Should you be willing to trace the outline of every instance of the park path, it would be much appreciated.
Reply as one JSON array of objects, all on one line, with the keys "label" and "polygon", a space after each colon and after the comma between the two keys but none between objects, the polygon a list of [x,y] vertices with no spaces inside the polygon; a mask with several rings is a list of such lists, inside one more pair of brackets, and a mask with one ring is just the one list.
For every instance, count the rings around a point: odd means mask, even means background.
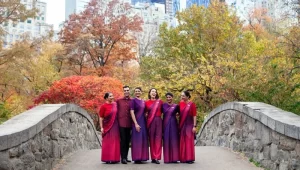
[{"label": "park path", "polygon": [[228,149],[219,147],[203,146],[205,147],[196,147],[196,160],[194,164],[183,164],[179,163],[175,164],[164,164],[162,160],[160,165],[154,164],[149,161],[143,164],[137,164],[129,163],[126,165],[120,163],[118,164],[105,164],[100,161],[100,150],[79,151],[62,160],[53,170],[255,170],[262,169],[256,167],[251,163],[244,157],[239,153],[235,153]]}]

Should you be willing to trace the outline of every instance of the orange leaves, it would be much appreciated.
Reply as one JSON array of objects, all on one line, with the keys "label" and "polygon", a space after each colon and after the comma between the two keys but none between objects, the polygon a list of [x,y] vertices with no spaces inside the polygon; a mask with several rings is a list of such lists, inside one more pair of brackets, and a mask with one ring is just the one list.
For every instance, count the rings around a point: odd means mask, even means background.
[{"label": "orange leaves", "polygon": [[[66,60],[77,75],[85,75],[85,71],[91,72],[95,72],[100,76],[105,76],[104,72],[109,72],[110,70],[103,71],[103,69],[110,68],[115,64],[115,62],[134,59],[136,55],[135,55],[131,48],[136,45],[135,39],[131,34],[142,30],[141,25],[142,21],[140,17],[133,16],[129,5],[115,0],[108,2],[104,0],[92,0],[83,12],[79,14],[72,15],[65,25],[61,35],[60,41],[65,45],[67,55]],[[105,68],[106,64],[111,66]]]},{"label": "orange leaves", "polygon": [[34,102],[35,104],[46,103],[74,103],[84,108],[90,112],[95,114],[97,113],[97,109],[99,105],[105,102],[103,97],[105,92],[111,92],[114,94],[115,98],[119,98],[122,94],[122,84],[119,80],[112,78],[108,77],[86,76],[72,76],[70,77],[64,78],[60,80],[55,82],[50,88],[50,89],[46,91],[37,97]]}]

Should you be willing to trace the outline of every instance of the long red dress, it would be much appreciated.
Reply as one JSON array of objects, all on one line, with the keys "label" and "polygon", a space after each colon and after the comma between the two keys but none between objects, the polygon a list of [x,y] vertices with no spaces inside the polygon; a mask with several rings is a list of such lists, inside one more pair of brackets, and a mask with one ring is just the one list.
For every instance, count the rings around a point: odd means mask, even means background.
[{"label": "long red dress", "polygon": [[196,106],[193,102],[189,102],[187,103],[183,101],[182,100],[179,104],[180,110],[180,126],[179,124],[180,130],[180,162],[184,163],[192,161],[195,161],[195,155],[194,138],[194,134],[192,131],[194,125],[193,118],[195,115],[196,117]]},{"label": "long red dress", "polygon": [[120,162],[120,143],[119,128],[117,118],[117,106],[115,102],[111,103],[111,104],[107,103],[103,104],[100,109],[99,116],[104,119],[103,120],[103,127],[104,131],[102,134],[102,146],[101,161],[106,162],[114,162],[112,163]]},{"label": "long red dress", "polygon": [[161,100],[157,99],[158,100],[147,100],[145,104],[146,104],[146,109],[148,113],[147,122],[147,126],[149,135],[151,159],[154,160],[161,160],[162,148],[162,121],[161,114],[162,106],[163,102]]}]

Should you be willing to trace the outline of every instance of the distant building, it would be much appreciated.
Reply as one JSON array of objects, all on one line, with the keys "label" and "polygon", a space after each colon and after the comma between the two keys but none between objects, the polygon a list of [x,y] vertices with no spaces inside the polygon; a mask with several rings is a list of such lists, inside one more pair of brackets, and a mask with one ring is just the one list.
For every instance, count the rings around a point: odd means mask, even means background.
[{"label": "distant building", "polygon": [[74,14],[78,14],[83,11],[90,1],[91,0],[65,0],[65,20],[68,20],[70,15],[76,13]]},{"label": "distant building", "polygon": [[134,10],[134,13],[139,15],[143,20],[144,22],[142,26],[143,30],[140,34],[139,32],[136,37],[138,42],[138,49],[140,57],[143,56],[150,55],[152,52],[152,47],[154,43],[153,42],[157,39],[159,31],[159,28],[161,24],[166,23],[170,26],[170,19],[168,13],[167,15],[165,9],[166,9],[164,4],[156,3],[136,3],[136,4],[132,6]]},{"label": "distant building", "polygon": [[21,0],[21,3],[26,5],[26,9],[38,8],[39,10],[37,17],[33,18],[28,18],[27,20],[18,22],[19,23],[8,22],[4,23],[1,25],[6,32],[6,36],[3,39],[3,45],[4,47],[8,47],[16,41],[21,39],[21,37],[26,35],[30,38],[40,37],[47,34],[49,31],[53,29],[53,25],[50,25],[46,23],[47,4],[45,2],[41,2],[38,0]]},{"label": "distant building", "polygon": [[267,14],[275,23],[281,27],[289,26],[295,23],[297,23],[297,13],[294,9],[296,5],[294,2],[296,0],[226,0],[225,2],[236,11],[237,16],[239,16],[242,21],[248,22],[249,18],[249,14],[251,14],[252,13],[254,9],[263,9],[267,10]]},{"label": "distant building", "polygon": [[186,7],[188,8],[192,6],[194,4],[199,6],[203,6],[208,7],[208,6],[210,2],[210,0],[186,0]]}]

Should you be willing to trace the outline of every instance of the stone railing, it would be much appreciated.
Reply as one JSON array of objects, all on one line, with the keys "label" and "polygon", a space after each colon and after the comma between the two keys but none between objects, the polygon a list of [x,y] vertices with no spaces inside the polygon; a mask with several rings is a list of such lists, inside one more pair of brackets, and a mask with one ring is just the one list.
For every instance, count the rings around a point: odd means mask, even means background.
[{"label": "stone railing", "polygon": [[0,169],[3,170],[27,169],[44,170],[50,170],[57,164],[62,157],[77,150],[88,149],[93,149],[100,148],[100,142],[92,120],[87,112],[78,106],[71,104],[55,104],[51,105],[49,104],[36,107],[21,114],[16,116],[0,125]]},{"label": "stone railing", "polygon": [[197,136],[197,145],[206,146],[219,146],[231,148],[232,150],[244,153],[249,159],[251,158],[265,168],[275,170],[300,169],[300,116],[280,109],[267,104],[256,102],[232,102],[220,106],[210,113],[204,122]]}]

